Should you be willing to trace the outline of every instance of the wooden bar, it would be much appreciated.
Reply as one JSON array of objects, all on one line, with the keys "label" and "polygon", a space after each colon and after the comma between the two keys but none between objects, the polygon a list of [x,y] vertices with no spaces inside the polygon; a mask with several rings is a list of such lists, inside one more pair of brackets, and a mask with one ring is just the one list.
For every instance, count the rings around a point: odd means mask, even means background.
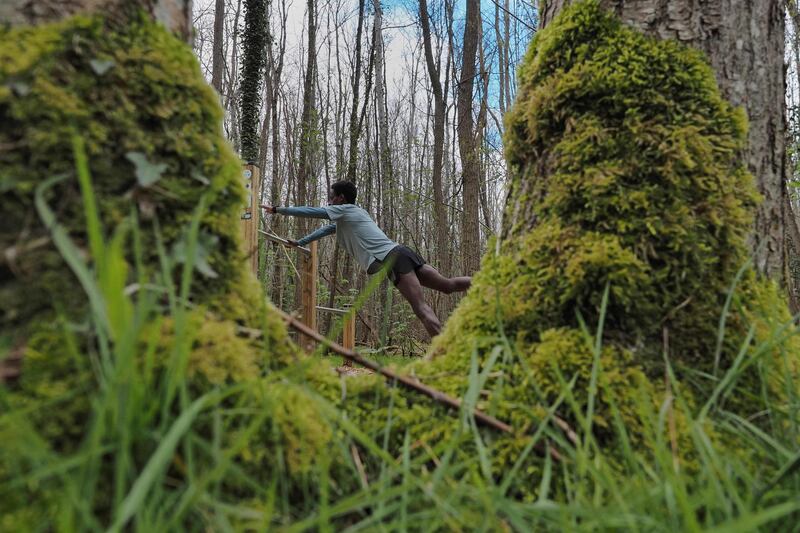
[{"label": "wooden bar", "polygon": [[349,311],[345,309],[341,309],[331,308],[323,306],[318,306],[316,307],[318,311],[329,312],[335,314],[343,315],[348,313]]},{"label": "wooden bar", "polygon": [[260,176],[259,167],[254,163],[250,162],[243,165],[242,176],[246,193],[246,197],[241,216],[241,226],[243,234],[244,253],[247,261],[253,273],[257,276],[258,270],[258,237],[259,211],[257,207],[260,204],[259,199],[259,192]]},{"label": "wooden bar", "polygon": [[[285,239],[271,233],[259,229],[258,232],[264,235],[268,240],[287,246],[292,246],[287,239]],[[310,254],[311,252],[309,248],[300,246],[294,246],[294,248],[303,252],[303,253]]]}]

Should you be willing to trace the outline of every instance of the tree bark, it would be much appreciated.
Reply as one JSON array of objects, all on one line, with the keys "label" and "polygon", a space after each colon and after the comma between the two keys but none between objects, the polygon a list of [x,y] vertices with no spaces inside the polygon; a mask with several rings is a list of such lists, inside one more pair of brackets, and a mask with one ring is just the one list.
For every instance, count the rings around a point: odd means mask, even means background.
[{"label": "tree bark", "polygon": [[433,150],[432,183],[434,200],[433,204],[436,247],[436,252],[443,262],[438,266],[446,275],[450,275],[450,265],[448,249],[447,215],[445,208],[442,179],[445,129],[445,113],[446,105],[444,92],[440,80],[440,74],[438,66],[434,59],[430,26],[427,4],[426,0],[419,0],[420,20],[422,28],[425,59],[434,99]]},{"label": "tree bark", "polygon": [[[651,36],[661,39],[674,39],[701,50],[707,54],[724,97],[734,105],[743,107],[749,119],[748,148],[745,156],[763,199],[758,208],[750,243],[758,273],[783,282],[784,236],[787,217],[785,147],[786,120],[784,103],[785,85],[784,57],[785,35],[784,5],[778,0],[759,1],[751,0],[707,0],[700,2],[693,0],[601,0],[601,4],[613,11],[627,24]],[[541,26],[546,26],[570,0],[550,0],[540,3]]]},{"label": "tree bark", "polygon": [[463,272],[469,274],[478,270],[480,261],[479,199],[480,195],[480,164],[472,106],[473,100],[474,82],[476,75],[476,55],[481,33],[480,0],[467,0],[465,25],[463,39],[462,67],[458,89],[458,140],[462,169],[463,188],[462,235],[462,252]]},{"label": "tree bark", "polygon": [[219,95],[223,93],[222,87],[224,54],[224,28],[225,6],[225,0],[216,0],[215,6],[214,27],[212,51],[213,51],[212,64],[212,85]]},{"label": "tree bark", "polygon": [[379,158],[379,176],[382,181],[384,221],[384,229],[391,238],[395,238],[394,231],[393,217],[391,211],[394,190],[393,179],[393,171],[389,139],[385,85],[385,73],[384,50],[382,27],[382,10],[380,0],[374,0],[375,17],[374,22],[375,66],[375,96],[377,120],[378,120],[377,139]]},{"label": "tree bark", "polygon": [[[316,101],[315,95],[316,65],[316,0],[307,0],[308,24],[307,61],[303,89],[303,107],[300,128],[299,162],[296,186],[298,205],[306,205],[309,199],[308,190],[308,183],[313,174],[313,162],[316,152],[316,113],[315,109]],[[300,235],[306,234],[309,226],[304,218],[296,218],[296,232]],[[296,290],[296,302],[300,302],[301,289],[299,283]]]},{"label": "tree bark", "polygon": [[359,9],[358,22],[355,43],[355,67],[352,76],[352,88],[353,94],[349,128],[349,147],[347,173],[347,180],[355,183],[356,176],[358,145],[361,124],[358,118],[359,96],[361,65],[361,44],[363,32],[364,14],[364,6],[365,0],[359,0]]},{"label": "tree bark", "polygon": [[[303,206],[308,200],[308,181],[312,173],[312,166],[315,149],[315,107],[316,103],[315,92],[316,66],[316,0],[307,0],[308,20],[307,29],[308,33],[306,70],[304,78],[303,93],[303,107],[302,111],[297,184],[298,203]],[[300,231],[305,231],[305,225],[301,224],[304,228]]]}]

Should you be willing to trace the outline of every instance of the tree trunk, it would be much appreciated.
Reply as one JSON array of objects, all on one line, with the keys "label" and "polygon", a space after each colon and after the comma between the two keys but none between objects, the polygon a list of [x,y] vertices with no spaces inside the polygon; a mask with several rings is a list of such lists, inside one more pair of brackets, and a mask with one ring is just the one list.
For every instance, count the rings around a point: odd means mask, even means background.
[{"label": "tree trunk", "polygon": [[448,229],[443,190],[442,176],[443,166],[446,102],[440,79],[439,67],[434,59],[428,11],[426,0],[420,0],[420,20],[422,28],[426,63],[434,99],[433,150],[432,182],[434,201],[433,209],[436,239],[436,252],[442,260],[439,267],[446,275],[450,275],[450,265],[448,249]]},{"label": "tree trunk", "polygon": [[[373,4],[375,12],[374,19],[374,34],[373,39],[375,51],[375,99],[377,126],[376,130],[377,160],[378,177],[381,188],[381,207],[379,211],[382,228],[391,239],[398,239],[394,228],[393,203],[395,193],[393,179],[393,171],[389,141],[385,84],[385,72],[384,47],[382,29],[382,9],[380,0],[374,0]],[[386,345],[389,325],[391,320],[391,285],[384,279],[379,290],[380,311],[381,315],[379,343],[381,347]]]},{"label": "tree trunk", "polygon": [[[308,25],[307,60],[303,91],[303,105],[301,123],[299,154],[299,163],[297,179],[297,203],[304,206],[308,200],[308,181],[312,174],[313,159],[315,154],[316,143],[315,96],[316,62],[316,0],[308,0],[307,4],[308,16]],[[301,233],[306,230],[306,224],[303,223],[303,219],[298,219]]]},{"label": "tree trunk", "polygon": [[[790,300],[790,308],[793,314],[800,312],[800,235],[795,214],[798,207],[796,192],[793,198],[788,195],[785,210],[786,215],[785,250],[785,284],[789,292]],[[794,82],[800,90],[800,11],[796,0],[786,0],[786,7],[792,26],[791,50],[796,78]],[[792,158],[787,156],[787,182],[796,179],[797,155]],[[791,132],[791,127],[787,126],[786,142],[789,148],[797,141],[796,133]],[[790,105],[795,106],[793,112],[797,112],[797,102],[793,101]]]},{"label": "tree trunk", "polygon": [[259,133],[258,129],[260,113],[262,73],[266,62],[266,49],[269,38],[267,25],[266,0],[245,0],[245,25],[243,37],[243,51],[241,83],[241,154],[243,161],[257,163],[259,151]]},{"label": "tree trunk", "polygon": [[374,0],[375,17],[374,22],[375,69],[375,96],[377,120],[378,120],[377,139],[379,158],[379,175],[382,182],[383,197],[384,229],[391,238],[395,238],[392,211],[392,196],[394,192],[393,179],[393,172],[388,127],[385,85],[385,73],[384,48],[382,30],[382,10],[380,0]]},{"label": "tree trunk", "polygon": [[347,173],[347,179],[355,183],[357,163],[358,141],[360,133],[360,123],[358,119],[359,95],[361,64],[361,44],[363,31],[364,13],[364,6],[365,0],[359,0],[359,10],[357,30],[355,44],[355,67],[352,76],[352,87],[353,95],[349,129],[349,147]]},{"label": "tree trunk", "polygon": [[499,16],[500,6],[499,2],[495,2],[495,9],[494,25],[495,35],[495,40],[497,44],[498,72],[498,104],[501,114],[505,113],[506,106],[505,91],[505,80],[504,76],[505,72],[505,67],[504,63],[505,57],[505,49],[508,45],[503,39],[500,28],[500,18]]},{"label": "tree trunk", "polygon": [[[488,153],[488,150],[484,151],[489,104],[488,99],[490,78],[488,70],[486,68],[484,51],[481,46],[479,57],[480,75],[482,81],[480,109],[478,115],[476,131],[476,143],[479,154]],[[480,204],[487,232],[491,232],[494,226],[491,216],[491,211],[488,200],[487,181],[488,159],[479,157],[479,162],[483,159],[487,159],[487,164],[479,165],[480,181]]]},{"label": "tree trunk", "polygon": [[216,0],[215,7],[213,43],[212,48],[213,52],[212,63],[212,85],[218,94],[222,94],[223,67],[224,57],[224,28],[225,6],[225,0]]},{"label": "tree trunk", "polygon": [[[303,107],[300,128],[299,164],[297,176],[297,205],[306,205],[309,199],[308,190],[308,181],[313,175],[313,161],[315,156],[317,143],[315,102],[316,56],[316,0],[307,0],[308,22],[307,62],[303,90]],[[296,230],[298,237],[306,233],[309,226],[304,218],[296,218]],[[298,283],[296,290],[296,303],[300,302],[301,287]]]},{"label": "tree trunk", "polygon": [[[602,0],[601,4],[617,13],[624,22],[647,34],[660,39],[674,39],[701,50],[707,54],[724,97],[735,106],[743,106],[749,118],[747,161],[763,199],[758,208],[750,243],[757,271],[773,279],[782,281],[784,253],[784,234],[787,200],[785,154],[785,73],[784,69],[785,27],[783,3],[777,0],[762,2],[751,0],[708,0],[701,2],[690,0]],[[570,0],[549,0],[540,4],[541,26],[546,26]]]},{"label": "tree trunk", "polygon": [[[267,41],[267,51],[270,74],[268,78],[268,97],[270,101],[269,109],[271,114],[272,132],[272,161],[270,189],[270,199],[271,205],[281,205],[281,194],[282,188],[280,170],[281,138],[279,128],[279,112],[278,108],[282,75],[286,45],[286,22],[288,14],[285,0],[281,0],[278,13],[280,30],[279,47],[276,56],[271,39]],[[281,251],[276,247],[273,269],[271,293],[271,300],[277,304],[282,298],[282,288],[284,284],[284,258]],[[271,217],[272,231],[279,236],[283,236],[281,217]],[[263,168],[264,176],[267,168]]]},{"label": "tree trunk", "polygon": [[476,75],[476,55],[481,33],[480,4],[479,0],[467,0],[466,17],[463,40],[462,68],[458,90],[458,134],[459,150],[462,166],[463,192],[462,231],[462,242],[461,247],[464,273],[469,274],[478,270],[480,261],[479,199],[480,195],[480,164],[472,106],[474,83]]}]

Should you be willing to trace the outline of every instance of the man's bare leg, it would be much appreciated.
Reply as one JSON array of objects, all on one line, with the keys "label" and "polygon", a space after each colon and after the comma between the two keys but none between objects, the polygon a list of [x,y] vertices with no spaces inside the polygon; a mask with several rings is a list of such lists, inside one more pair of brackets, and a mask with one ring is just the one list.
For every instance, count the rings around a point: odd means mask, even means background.
[{"label": "man's bare leg", "polygon": [[396,286],[405,299],[410,303],[413,311],[422,323],[429,335],[433,337],[439,334],[441,330],[441,323],[431,307],[424,301],[422,287],[417,275],[414,271],[397,276],[397,281]]},{"label": "man's bare leg", "polygon": [[443,276],[438,270],[427,264],[426,264],[415,270],[420,283],[424,286],[446,294],[465,291],[471,286],[471,277],[466,276],[449,278]]}]

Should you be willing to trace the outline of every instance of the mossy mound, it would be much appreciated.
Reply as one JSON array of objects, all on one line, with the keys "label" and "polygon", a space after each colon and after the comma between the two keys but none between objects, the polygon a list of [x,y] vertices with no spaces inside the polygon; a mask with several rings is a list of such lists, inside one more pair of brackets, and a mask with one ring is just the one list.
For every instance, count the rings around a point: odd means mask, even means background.
[{"label": "mossy mound", "polygon": [[[64,177],[43,195],[74,244],[89,258],[85,209],[77,176],[73,137],[82,137],[102,227],[116,229],[137,212],[141,257],[134,259],[133,241],[129,238],[125,256],[128,264],[141,266],[140,279],[151,280],[161,276],[165,255],[173,267],[166,281],[179,282],[186,252],[187,229],[202,197],[207,203],[200,222],[191,300],[210,315],[209,328],[218,322],[231,336],[235,325],[263,329],[273,349],[271,360],[256,354],[260,365],[293,357],[282,323],[268,310],[258,285],[246,267],[240,243],[239,217],[244,198],[239,162],[221,133],[222,114],[214,91],[205,83],[191,50],[163,28],[142,18],[122,28],[109,26],[101,17],[89,18],[76,17],[55,25],[3,30],[0,60],[0,186],[3,217],[0,223],[0,247],[4,252],[0,268],[0,298],[3,302],[0,332],[2,339],[40,338],[42,331],[53,331],[55,316],[80,323],[86,319],[88,307],[84,290],[52,241],[50,230],[41,221],[34,206],[35,191],[48,177]],[[37,350],[36,342],[28,341],[31,350]]]},{"label": "mossy mound", "polygon": [[[300,354],[288,339],[285,325],[269,308],[244,259],[240,243],[240,221],[244,192],[240,178],[241,164],[221,134],[222,114],[216,95],[203,78],[191,50],[162,27],[143,17],[121,27],[100,17],[75,17],[56,24],[0,30],[0,252],[0,339],[3,347],[21,343],[25,352],[20,380],[0,389],[4,415],[0,421],[1,530],[28,530],[51,526],[65,509],[64,479],[53,475],[29,484],[15,485],[15,479],[28,479],[32,471],[77,453],[93,442],[88,430],[103,415],[112,429],[125,412],[131,425],[127,444],[138,469],[159,444],[158,420],[181,407],[160,397],[176,368],[184,370],[189,393],[198,396],[233,384],[241,387],[220,406],[236,414],[219,422],[199,418],[196,431],[234,453],[228,459],[245,464],[254,481],[244,487],[226,479],[226,495],[247,498],[255,487],[285,483],[292,492],[333,436],[331,426],[319,416],[304,381],[308,376],[336,391],[336,377],[327,364],[287,370]],[[128,226],[119,261],[128,265],[127,293],[151,301],[147,315],[132,314],[119,325],[134,338],[111,337],[111,356],[103,352],[86,291],[54,243],[53,232],[42,223],[34,203],[37,193],[44,199],[89,269],[98,277],[99,264],[91,252],[87,216],[76,169],[75,136],[83,140],[101,224],[108,232]],[[109,519],[117,472],[104,460],[93,475],[87,510]],[[189,244],[188,229],[200,203],[206,206],[199,220],[198,245],[189,302],[176,302],[167,296],[170,283],[178,293]],[[109,383],[127,397],[117,412],[105,405],[103,385]],[[104,303],[121,314],[127,308],[121,293]],[[213,471],[215,458],[198,453],[197,468]],[[62,178],[47,190],[39,186],[55,175]],[[186,473],[178,464],[170,475],[180,478]],[[282,369],[300,375],[290,379],[278,372]],[[135,239],[130,223],[138,220]]]},{"label": "mossy mound", "polygon": [[[797,340],[775,333],[791,319],[778,289],[749,270],[746,237],[758,197],[742,156],[746,135],[746,117],[721,97],[713,73],[701,53],[675,42],[650,39],[627,27],[592,0],[573,4],[536,36],[519,71],[520,86],[516,101],[506,118],[506,152],[512,183],[502,236],[490,248],[470,290],[430,349],[433,359],[412,369],[424,382],[458,397],[468,392],[468,375],[477,368],[488,372],[476,404],[524,431],[544,415],[542,407],[553,405],[571,380],[575,404],[559,409],[576,430],[585,427],[573,412],[587,413],[595,353],[593,337],[600,323],[604,292],[608,286],[592,422],[594,436],[612,456],[624,448],[611,428],[618,412],[637,450],[646,455],[653,442],[654,417],[670,392],[665,361],[669,360],[680,382],[684,406],[673,407],[680,455],[692,455],[685,417],[704,405],[741,350],[745,350],[744,366],[752,365],[738,378],[735,394],[720,399],[726,409],[746,418],[762,409],[767,401],[786,399],[781,373],[798,371]],[[406,421],[413,439],[441,440],[454,431],[428,403]],[[525,441],[494,435],[490,437],[496,474],[508,470]],[[532,486],[539,468],[532,461],[527,479]],[[720,316],[725,315],[724,337],[718,347]],[[468,455],[479,453],[472,443],[463,452]]]},{"label": "mossy mound", "polygon": [[55,306],[68,313],[86,299],[56,250],[34,207],[35,188],[52,176],[66,177],[45,195],[60,222],[79,246],[86,242],[85,214],[78,184],[72,137],[82,136],[104,227],[115,228],[136,209],[139,214],[144,264],[156,273],[160,266],[154,227],[156,218],[167,253],[180,256],[185,230],[202,196],[210,199],[200,225],[202,269],[192,299],[213,305],[232,295],[244,302],[232,311],[225,305],[226,316],[260,316],[258,300],[251,288],[243,287],[244,272],[239,242],[239,211],[243,201],[239,161],[221,136],[221,113],[216,96],[202,78],[190,49],[159,27],[139,20],[121,32],[106,26],[101,18],[74,18],[62,23],[45,27],[4,29],[0,60],[0,187],[4,217],[0,223],[0,246],[5,252],[0,272],[0,295],[3,301],[2,332],[23,331],[36,315]]}]

